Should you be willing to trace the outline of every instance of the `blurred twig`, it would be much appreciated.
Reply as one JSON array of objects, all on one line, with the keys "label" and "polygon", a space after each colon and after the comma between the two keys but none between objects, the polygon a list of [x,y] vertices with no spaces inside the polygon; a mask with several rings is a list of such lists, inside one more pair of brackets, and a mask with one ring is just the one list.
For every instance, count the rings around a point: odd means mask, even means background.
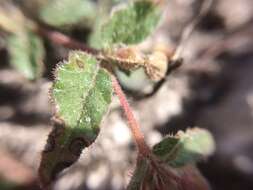
[{"label": "blurred twig", "polygon": [[217,40],[208,48],[201,52],[200,53],[198,58],[200,59],[200,60],[213,58],[219,55],[221,52],[234,46],[238,40],[239,39],[246,36],[247,35],[251,37],[253,32],[253,18],[248,21],[248,22],[244,24],[240,27],[230,32],[225,35],[220,39]]},{"label": "blurred twig", "polygon": [[65,35],[61,33],[56,31],[52,31],[48,29],[42,27],[38,27],[36,32],[43,36],[47,38],[51,41],[55,43],[56,44],[61,45],[68,48],[73,49],[78,49],[89,53],[96,54],[99,52],[95,49],[91,48],[87,46],[83,43],[81,43],[76,40]]},{"label": "blurred twig", "polygon": [[180,39],[178,47],[177,47],[175,52],[172,58],[172,60],[177,60],[182,57],[181,56],[181,55],[185,47],[185,45],[187,41],[197,25],[206,14],[207,14],[211,7],[213,2],[213,0],[203,0],[203,2],[201,6],[200,10],[197,16],[187,25],[186,26],[183,31]]}]

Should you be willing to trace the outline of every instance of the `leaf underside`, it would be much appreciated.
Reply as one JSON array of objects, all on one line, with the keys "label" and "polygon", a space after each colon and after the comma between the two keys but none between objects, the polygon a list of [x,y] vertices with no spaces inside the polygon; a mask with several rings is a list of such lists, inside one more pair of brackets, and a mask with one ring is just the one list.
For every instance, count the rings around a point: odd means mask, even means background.
[{"label": "leaf underside", "polygon": [[58,67],[56,74],[56,80],[53,85],[51,93],[55,106],[55,116],[54,127],[48,138],[47,144],[42,154],[42,158],[39,170],[40,178],[43,185],[46,186],[50,184],[52,180],[54,180],[57,174],[77,161],[83,149],[91,144],[96,138],[99,132],[99,126],[103,116],[106,112],[111,101],[112,91],[111,79],[109,73],[103,69],[98,67],[96,59],[87,54],[77,51],[71,53],[68,61]]}]

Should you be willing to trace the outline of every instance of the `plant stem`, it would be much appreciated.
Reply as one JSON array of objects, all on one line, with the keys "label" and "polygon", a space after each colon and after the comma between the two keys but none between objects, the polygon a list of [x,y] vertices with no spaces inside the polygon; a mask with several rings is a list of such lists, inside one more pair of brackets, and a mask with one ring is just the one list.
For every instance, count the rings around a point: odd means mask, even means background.
[{"label": "plant stem", "polygon": [[168,167],[164,168],[164,166],[159,164],[159,162],[157,159],[151,152],[145,141],[144,136],[141,131],[138,123],[134,116],[131,108],[121,87],[118,82],[118,81],[114,75],[112,75],[112,81],[114,90],[118,97],[120,101],[122,107],[127,118],[129,126],[138,148],[139,154],[138,159],[141,159],[141,157],[145,157],[151,161],[151,164],[155,171],[156,171],[164,176],[166,176],[171,179],[175,181],[178,184],[180,184],[180,177],[172,170]]},{"label": "plant stem", "polygon": [[150,150],[146,143],[144,139],[144,135],[142,133],[140,129],[140,127],[136,119],[135,118],[131,108],[129,105],[129,104],[123,91],[116,78],[113,74],[112,76],[112,81],[114,90],[120,101],[120,103],[124,111],[126,117],[133,136],[134,138],[140,154],[145,157],[149,157],[150,153]]},{"label": "plant stem", "polygon": [[41,27],[37,29],[37,33],[38,33],[43,36],[47,38],[56,44],[61,45],[68,48],[73,49],[78,49],[95,55],[96,54],[100,51],[98,50],[87,46],[83,43],[81,43],[74,39],[69,37],[68,36],[56,31],[51,31],[47,29]]},{"label": "plant stem", "polygon": [[179,43],[174,54],[171,59],[174,61],[180,59],[181,57],[182,52],[183,52],[187,42],[190,36],[193,32],[196,27],[204,16],[207,15],[207,14],[211,7],[213,3],[213,0],[203,0],[203,2],[200,8],[198,15],[188,24],[186,26],[183,30]]}]

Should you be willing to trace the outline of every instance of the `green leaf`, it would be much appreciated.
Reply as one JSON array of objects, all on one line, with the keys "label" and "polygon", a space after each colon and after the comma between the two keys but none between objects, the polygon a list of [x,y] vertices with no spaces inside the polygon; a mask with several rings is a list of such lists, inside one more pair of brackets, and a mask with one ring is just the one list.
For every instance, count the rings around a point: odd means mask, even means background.
[{"label": "green leaf", "polygon": [[214,150],[214,142],[212,137],[210,133],[206,130],[197,128],[189,129],[185,132],[179,131],[174,137],[172,136],[165,137],[160,143],[156,144],[153,148],[153,154],[156,156],[150,155],[149,157],[145,157],[139,156],[137,161],[136,168],[131,179],[127,189],[130,190],[135,190],[144,189],[148,187],[150,189],[163,189],[178,190],[182,189],[193,190],[209,190],[210,188],[208,183],[198,170],[194,165],[194,163],[202,158],[210,155]]},{"label": "green leaf", "polygon": [[104,47],[110,46],[114,44],[121,44],[119,43],[128,44],[134,44],[138,43],[142,41],[146,38],[153,32],[157,25],[160,19],[161,11],[158,6],[151,1],[147,0],[141,0],[139,1],[135,1],[124,7],[114,12],[109,20],[104,25],[101,30],[101,41]]},{"label": "green leaf", "polygon": [[43,68],[43,60],[45,53],[42,40],[40,39],[41,38],[32,32],[25,30],[20,31],[20,32],[10,35],[7,40],[7,44],[10,57],[10,61],[11,65],[24,75],[27,78],[32,80],[37,78],[41,76]]},{"label": "green leaf", "polygon": [[97,3],[96,19],[95,20],[93,26],[92,31],[89,37],[88,42],[88,43],[91,47],[99,49],[103,48],[103,46],[101,38],[101,29],[103,25],[108,19],[110,16],[111,9],[124,1],[125,0],[99,0]]},{"label": "green leaf", "polygon": [[198,128],[194,128],[192,129],[188,129],[185,133],[180,131],[174,136],[168,136],[163,139],[160,143],[156,144],[153,148],[153,153],[159,157],[163,161],[174,167],[179,167],[188,164],[194,163],[199,160],[212,154],[215,148],[214,140],[211,134],[207,130]]},{"label": "green leaf", "polygon": [[87,24],[87,22],[89,22],[95,18],[96,12],[96,8],[95,3],[89,0],[52,0],[41,8],[40,12],[40,16],[43,21],[48,24],[52,26],[59,27],[76,24],[81,22],[82,21]]},{"label": "green leaf", "polygon": [[55,178],[57,174],[77,161],[83,149],[91,144],[96,138],[99,132],[99,126],[103,116],[106,112],[111,101],[112,93],[112,88],[111,79],[109,73],[103,69],[99,67],[96,59],[88,54],[76,51],[70,54],[68,61],[58,67],[56,73],[56,80],[53,85],[52,90],[52,96],[55,106],[56,111],[55,115],[56,119],[53,130],[50,134],[47,143],[47,145],[43,153],[39,171],[41,180],[44,185],[48,185]]}]

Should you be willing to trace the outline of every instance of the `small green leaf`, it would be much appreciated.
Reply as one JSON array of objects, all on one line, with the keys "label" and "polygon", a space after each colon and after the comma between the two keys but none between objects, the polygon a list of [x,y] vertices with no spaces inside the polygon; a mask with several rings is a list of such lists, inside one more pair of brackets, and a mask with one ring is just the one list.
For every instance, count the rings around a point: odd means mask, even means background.
[{"label": "small green leaf", "polygon": [[39,171],[41,180],[44,185],[49,185],[59,172],[73,164],[79,157],[83,149],[91,144],[96,138],[99,132],[99,126],[103,116],[106,112],[111,101],[112,93],[112,87],[110,75],[104,69],[100,68],[95,58],[88,54],[76,51],[71,53],[67,62],[59,66],[56,73],[56,80],[53,85],[52,90],[52,96],[55,106],[56,111],[55,115],[56,119],[53,130],[50,134],[47,143],[47,145],[43,153]]},{"label": "small green leaf", "polygon": [[43,68],[43,60],[45,52],[44,50],[43,43],[39,36],[29,31],[24,30],[14,34],[10,35],[7,40],[7,44],[10,56],[10,61],[11,65],[29,79],[33,80],[41,76]]},{"label": "small green leaf", "polygon": [[148,189],[163,189],[178,190],[182,189],[193,190],[208,190],[210,189],[209,185],[205,179],[194,165],[194,163],[202,158],[210,155],[214,150],[214,141],[210,133],[206,130],[197,128],[192,128],[194,129],[189,129],[185,132],[179,131],[176,136],[169,136],[164,138],[160,143],[156,144],[153,148],[153,153],[155,156],[151,155],[148,157],[139,157],[137,161],[136,168],[131,179],[127,189],[130,190],[135,190],[144,189],[148,187]]},{"label": "small green leaf", "polygon": [[194,163],[199,160],[212,154],[215,148],[214,140],[211,134],[207,130],[198,128],[192,128],[194,129],[189,129],[185,132],[179,131],[176,136],[168,136],[163,139],[160,143],[156,144],[153,148],[153,153],[159,157],[162,160],[172,166],[177,167],[183,166],[187,164]]},{"label": "small green leaf", "polygon": [[134,44],[138,43],[142,41],[146,38],[153,32],[157,25],[160,19],[161,11],[158,6],[151,1],[147,0],[141,0],[139,1],[135,1],[124,7],[114,12],[109,20],[104,25],[101,30],[101,41],[105,47],[110,46],[114,44],[121,44],[119,43],[128,44]]},{"label": "small green leaf", "polygon": [[41,8],[40,12],[40,16],[43,21],[48,24],[52,26],[59,27],[76,24],[81,22],[82,21],[87,24],[87,22],[93,20],[95,17],[96,12],[96,8],[95,3],[89,0],[53,0],[48,3],[47,3]]}]

